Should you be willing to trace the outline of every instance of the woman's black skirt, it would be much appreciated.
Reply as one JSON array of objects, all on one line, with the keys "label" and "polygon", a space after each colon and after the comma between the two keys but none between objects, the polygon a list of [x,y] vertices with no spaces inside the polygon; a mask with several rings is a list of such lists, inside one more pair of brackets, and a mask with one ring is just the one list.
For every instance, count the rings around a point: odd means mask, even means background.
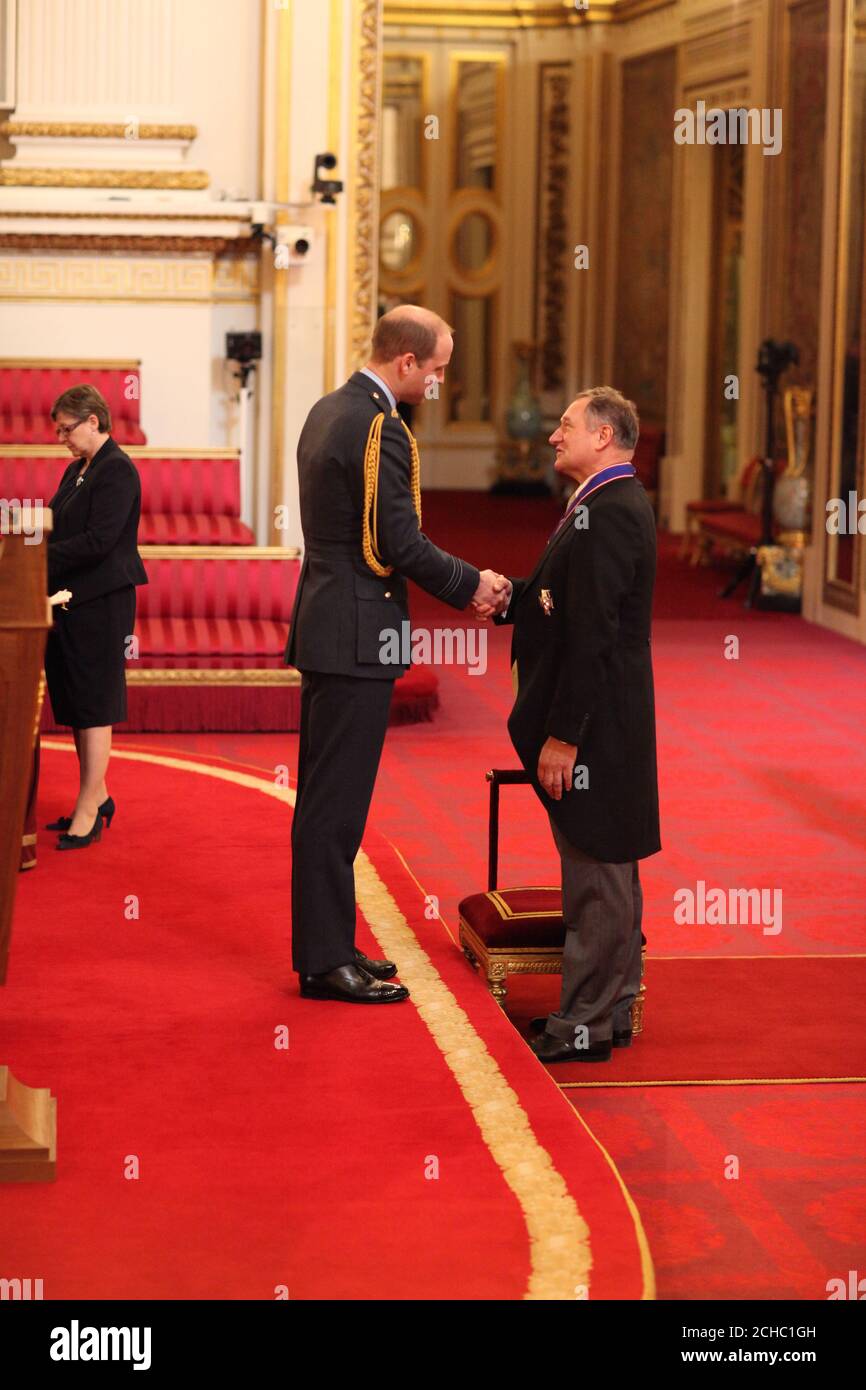
[{"label": "woman's black skirt", "polygon": [[65,610],[55,606],[53,626],[48,635],[45,659],[46,681],[55,722],[75,728],[101,727],[124,722],[127,717],[125,666],[127,644],[134,631],[136,606],[136,586],[130,585]]}]

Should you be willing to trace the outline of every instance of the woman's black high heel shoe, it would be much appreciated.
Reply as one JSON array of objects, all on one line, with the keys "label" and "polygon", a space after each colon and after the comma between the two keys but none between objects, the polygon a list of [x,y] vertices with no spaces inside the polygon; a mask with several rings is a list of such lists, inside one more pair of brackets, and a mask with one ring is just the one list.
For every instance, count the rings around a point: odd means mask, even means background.
[{"label": "woman's black high heel shoe", "polygon": [[[116,809],[113,799],[110,795],[97,809],[104,819],[105,829],[109,828]],[[72,816],[63,816],[45,826],[47,830],[67,832],[72,822]]]},{"label": "woman's black high heel shoe", "polygon": [[59,836],[56,847],[59,850],[77,849],[87,847],[93,842],[100,840],[102,831],[102,815],[98,809],[94,825],[88,834],[81,836],[64,833]]}]

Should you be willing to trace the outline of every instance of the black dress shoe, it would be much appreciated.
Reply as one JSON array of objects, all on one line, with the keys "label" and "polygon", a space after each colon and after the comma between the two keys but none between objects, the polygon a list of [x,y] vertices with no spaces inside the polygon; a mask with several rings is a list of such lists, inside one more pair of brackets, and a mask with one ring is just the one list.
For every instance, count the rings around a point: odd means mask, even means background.
[{"label": "black dress shoe", "polygon": [[92,843],[100,840],[102,829],[102,815],[97,811],[96,819],[90,832],[82,836],[65,833],[61,834],[58,838],[56,849],[61,850],[77,849],[87,847]]},{"label": "black dress shoe", "polygon": [[[98,808],[103,818],[105,828],[109,830],[116,808],[113,798],[109,796]],[[45,828],[49,830],[67,832],[72,822],[72,816],[61,816],[56,821],[46,824]]]},{"label": "black dress shoe", "polygon": [[[626,1030],[614,1031],[612,1037],[612,1047],[619,1048],[629,1047],[632,1042],[632,1029]],[[541,1034],[546,1030],[547,1016],[541,1016],[530,1019],[530,1030],[536,1034]]]},{"label": "black dress shoe", "polygon": [[402,1001],[409,997],[409,991],[405,986],[386,982],[375,978],[359,965],[350,963],[336,968],[329,972],[315,975],[300,975],[300,995],[306,998],[365,1004],[382,1004]]},{"label": "black dress shoe", "polygon": [[389,980],[397,974],[397,965],[387,960],[374,960],[369,958],[356,948],[355,953],[355,958],[358,965],[375,978],[381,980]]},{"label": "black dress shoe", "polygon": [[531,1049],[538,1058],[547,1064],[562,1062],[601,1062],[611,1060],[612,1043],[607,1041],[590,1044],[587,1048],[576,1048],[569,1039],[559,1038],[546,1032],[539,1037],[530,1042]]}]

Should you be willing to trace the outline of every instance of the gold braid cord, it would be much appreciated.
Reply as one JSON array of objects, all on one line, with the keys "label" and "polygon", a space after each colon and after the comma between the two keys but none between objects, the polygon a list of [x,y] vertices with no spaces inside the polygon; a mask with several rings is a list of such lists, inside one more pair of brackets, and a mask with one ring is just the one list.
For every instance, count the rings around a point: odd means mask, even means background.
[{"label": "gold braid cord", "polygon": [[[382,428],[385,417],[383,412],[377,411],[369,429],[364,458],[364,499],[362,525],[362,543],[365,562],[372,571],[381,577],[388,577],[394,568],[383,563],[378,549],[377,522],[378,491]],[[420,528],[422,519],[420,484],[420,458],[416,440],[405,422],[396,410],[392,410],[391,417],[399,420],[407,434],[410,446],[411,462],[410,484],[413,503]]]}]

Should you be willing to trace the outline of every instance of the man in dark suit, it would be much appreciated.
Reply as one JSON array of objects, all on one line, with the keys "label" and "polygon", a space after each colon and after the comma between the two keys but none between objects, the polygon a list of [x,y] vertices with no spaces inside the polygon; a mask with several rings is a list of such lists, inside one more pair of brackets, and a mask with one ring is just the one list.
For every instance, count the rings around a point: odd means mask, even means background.
[{"label": "man in dark suit", "polygon": [[397,410],[398,403],[421,404],[432,382],[442,383],[453,346],[450,329],[437,315],[415,306],[401,306],[378,320],[370,363],[311,409],[298,443],[300,505],[305,551],[285,658],[302,672],[298,783],[292,830],[293,961],[304,997],[359,1003],[394,1003],[409,996],[406,988],[392,982],[397,967],[389,961],[372,961],[355,949],[355,899],[353,863],[361,842],[386,731],[394,680],[408,669],[389,660],[393,647],[383,639],[408,621],[407,579],[457,610],[483,604],[486,613],[500,611],[507,593],[507,580],[438,549],[421,531],[418,448]]},{"label": "man in dark suit", "polygon": [[530,577],[514,581],[509,608],[495,620],[514,622],[512,660],[517,692],[508,727],[515,748],[548,815],[561,862],[566,935],[560,1007],[532,1048],[545,1062],[609,1060],[612,1047],[631,1043],[630,1009],[640,983],[642,896],[637,861],[660,850],[653,683],[650,636],[656,553],[654,514],[631,462],[639,427],[635,406],[610,387],[583,391],[566,411],[550,441],[556,448],[555,468],[579,485]]}]

